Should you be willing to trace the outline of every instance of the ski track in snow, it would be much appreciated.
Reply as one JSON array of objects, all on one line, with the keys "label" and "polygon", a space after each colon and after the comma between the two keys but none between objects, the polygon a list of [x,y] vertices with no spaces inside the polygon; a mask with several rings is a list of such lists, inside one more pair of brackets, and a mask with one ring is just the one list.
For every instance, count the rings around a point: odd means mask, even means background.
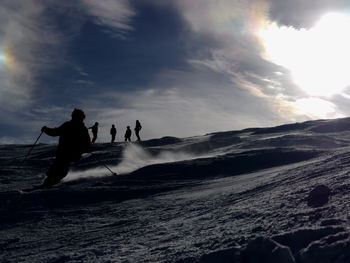
[{"label": "ski track in snow", "polygon": [[[0,145],[0,193],[1,197],[0,262],[198,262],[203,255],[240,245],[244,247],[248,242],[258,236],[270,237],[307,228],[321,229],[328,221],[347,230],[349,208],[350,172],[350,121],[346,119],[316,121],[263,129],[247,129],[242,131],[224,132],[182,139],[167,137],[134,144],[96,144],[92,155],[88,154],[75,164],[64,183],[52,189],[20,194],[17,190],[40,182],[54,154],[55,145],[38,145],[28,160],[22,160],[30,146],[16,145]],[[306,200],[309,193],[314,187],[321,184],[327,185],[332,191],[330,201],[322,207],[314,208],[308,206]],[[113,176],[101,164],[106,164],[121,175]],[[302,262],[302,257],[296,257],[298,262]]]}]

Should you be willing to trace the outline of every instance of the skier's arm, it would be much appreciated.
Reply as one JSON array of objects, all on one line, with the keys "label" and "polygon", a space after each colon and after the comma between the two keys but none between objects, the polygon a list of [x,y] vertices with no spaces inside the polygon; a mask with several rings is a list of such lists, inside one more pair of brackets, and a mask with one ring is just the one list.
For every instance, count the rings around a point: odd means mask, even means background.
[{"label": "skier's arm", "polygon": [[43,126],[41,130],[41,131],[50,136],[59,136],[60,134],[61,129],[60,128],[62,127],[54,128],[50,128],[46,126]]}]

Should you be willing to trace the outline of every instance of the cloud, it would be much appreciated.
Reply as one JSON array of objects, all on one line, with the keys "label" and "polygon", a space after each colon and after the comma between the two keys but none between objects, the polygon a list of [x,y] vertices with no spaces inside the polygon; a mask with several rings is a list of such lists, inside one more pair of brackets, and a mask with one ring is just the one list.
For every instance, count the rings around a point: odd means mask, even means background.
[{"label": "cloud", "polygon": [[[50,0],[46,1],[36,0],[27,1],[5,0],[0,2],[0,102],[1,108],[16,110],[33,104],[36,100],[38,95],[44,95],[43,90],[38,89],[38,86],[46,86],[45,89],[50,89],[49,83],[43,83],[42,79],[48,80],[47,76],[54,71],[69,66],[68,59],[66,55],[68,45],[72,39],[78,35],[84,19],[84,11],[92,17],[96,23],[109,26],[114,32],[122,35],[132,29],[128,24],[134,13],[127,1],[114,1],[110,0],[100,1],[81,0],[81,7],[78,2],[70,3],[60,3]],[[76,68],[80,65],[71,65]]]},{"label": "cloud", "polygon": [[[232,82],[232,89],[242,89],[251,94],[252,98],[248,99],[246,103],[255,103],[259,100],[261,104],[265,104],[264,115],[275,119],[277,123],[289,120],[301,120],[320,117],[336,117],[343,116],[341,108],[334,105],[331,98],[310,98],[306,91],[297,85],[293,74],[290,70],[267,60],[264,54],[265,48],[259,35],[260,30],[273,21],[283,24],[292,25],[296,27],[313,25],[323,12],[345,8],[347,4],[343,1],[310,1],[312,2],[262,0],[239,2],[235,2],[223,0],[219,1],[184,1],[178,0],[177,6],[196,35],[205,35],[205,37],[213,40],[206,47],[204,42],[199,46],[195,55],[190,61],[194,65],[201,65],[227,76]],[[303,107],[306,101],[313,103],[314,109]],[[287,54],[295,52],[292,45],[289,49],[284,51]],[[317,83],[322,81],[319,76],[311,76]],[[331,84],[336,85],[337,79],[333,78],[333,83],[327,82],[329,90]],[[317,110],[322,103],[327,112]],[[319,84],[314,85],[314,89],[321,89]],[[257,118],[257,114],[251,114],[251,118]],[[215,93],[221,93],[220,88]]]},{"label": "cloud", "polygon": [[312,0],[308,1],[298,0],[286,0],[282,1],[278,0],[268,0],[269,6],[269,16],[272,21],[275,21],[282,25],[292,26],[298,28],[307,28],[312,27],[317,20],[325,13],[335,11],[343,11],[350,8],[350,4],[346,1],[342,0]]},{"label": "cloud", "polygon": [[[86,0],[73,2],[46,0],[30,0],[26,1],[12,0],[3,0],[0,4],[0,111],[1,127],[7,127],[9,133],[22,128],[22,132],[29,132],[34,124],[39,125],[44,121],[38,117],[37,109],[43,114],[42,109],[46,107],[46,114],[52,113],[52,118],[63,115],[65,109],[69,111],[75,106],[67,105],[59,99],[48,99],[63,92],[61,84],[66,77],[62,72],[71,70],[76,72],[80,79],[74,81],[80,86],[90,84],[87,73],[69,57],[70,45],[80,34],[86,19],[93,18],[93,22],[109,26],[116,35],[118,31],[122,35],[133,28],[128,25],[130,17],[134,14],[127,1],[102,1],[98,2]],[[52,112],[52,107],[61,108],[61,114],[56,111]],[[49,106],[51,102],[57,106]]]},{"label": "cloud", "polygon": [[105,0],[101,1],[91,0],[80,0],[83,5],[86,9],[88,13],[92,16],[95,22],[100,25],[108,26],[113,34],[119,37],[125,37],[126,33],[133,30],[132,26],[130,26],[130,20],[136,13],[131,6],[128,0]]},{"label": "cloud", "polygon": [[182,137],[203,134],[210,132],[240,129],[244,127],[271,126],[277,123],[286,123],[292,120],[300,121],[305,120],[305,116],[296,116],[291,113],[295,108],[284,102],[285,98],[276,93],[275,98],[271,103],[270,99],[272,95],[252,96],[252,92],[247,92],[247,85],[252,85],[252,89],[260,90],[258,86],[253,84],[245,84],[244,88],[237,87],[226,74],[219,73],[197,64],[196,69],[188,72],[180,71],[165,71],[161,73],[150,83],[144,89],[131,92],[116,92],[102,93],[82,102],[84,108],[88,109],[86,123],[91,126],[97,120],[100,125],[98,142],[106,142],[110,140],[109,130],[112,124],[116,124],[118,132],[117,136],[119,141],[123,139],[127,124],[133,127],[136,119],[140,120],[143,127],[141,134],[142,139],[148,139],[156,137],[171,136]]},{"label": "cloud", "polygon": [[[71,109],[81,107],[87,111],[87,126],[98,120],[101,124],[99,142],[109,141],[109,131],[111,124],[117,124],[119,140],[123,137],[127,125],[133,126],[136,119],[140,120],[144,128],[141,132],[143,139],[171,135],[182,137],[221,130],[229,130],[255,126],[270,126],[282,123],[305,120],[316,116],[310,110],[300,111],[308,95],[293,82],[291,71],[266,59],[263,55],[265,50],[258,32],[263,26],[272,21],[297,27],[311,24],[313,19],[312,4],[298,1],[253,0],[245,1],[217,0],[176,0],[172,1],[146,0],[138,3],[125,0],[107,0],[103,1],[85,0],[73,1],[34,0],[30,1],[1,1],[0,49],[5,50],[7,63],[5,68],[0,70],[0,109],[4,109],[0,114],[1,119],[15,130],[16,121],[33,120],[29,123],[20,125],[23,131],[35,130],[45,124],[55,126],[69,118]],[[330,110],[325,116],[335,116],[334,111],[342,112],[346,107],[337,105],[345,103],[343,98],[315,98],[309,102],[319,102]],[[323,0],[315,4],[317,12],[326,8],[345,6],[341,1],[334,2]]]},{"label": "cloud", "polygon": [[335,104],[326,100],[323,99],[310,97],[311,98],[305,98],[299,99],[293,103],[293,105],[296,109],[298,111],[310,117],[311,118],[336,118],[345,117],[344,115],[339,113]]},{"label": "cloud", "polygon": [[[0,94],[0,107],[8,111],[22,109],[37,102],[36,92],[48,87],[47,82],[42,86],[41,79],[48,73],[64,66],[66,57],[65,50],[67,42],[72,38],[72,29],[79,26],[77,21],[67,10],[67,6],[63,4],[58,4],[50,0],[45,1],[37,0],[24,1],[12,0],[5,0],[0,2]],[[57,18],[65,12],[65,20],[64,31],[57,23]]]},{"label": "cloud", "polygon": [[[28,1],[24,2],[14,1],[2,1],[0,11],[0,51],[2,58],[0,68],[0,101],[1,107],[20,107],[26,104],[32,100],[31,91],[34,85],[37,74],[46,64],[44,57],[39,56],[39,50],[53,41],[54,36],[49,32],[45,26],[39,27],[40,18],[44,8],[40,5],[34,5]],[[44,35],[48,36],[45,38],[41,37]]]},{"label": "cloud", "polygon": [[9,1],[5,0],[0,2],[0,121],[1,138],[0,143],[31,143],[33,139],[39,132],[44,120],[31,112],[38,102],[38,98],[36,92],[46,88],[50,85],[40,86],[40,78],[48,72],[62,65],[64,54],[63,46],[65,41],[61,34],[57,32],[53,26],[47,6],[50,1]]},{"label": "cloud", "polygon": [[198,51],[195,55],[189,62],[205,65],[215,71],[226,74],[231,77],[233,82],[237,81],[248,76],[256,76],[256,79],[271,79],[272,81],[276,78],[275,71],[287,73],[285,69],[262,58],[263,47],[258,39],[257,30],[267,21],[267,16],[268,6],[265,1],[261,1],[233,2],[228,0],[214,1],[204,1],[177,1],[180,11],[195,33],[200,36],[204,36],[212,40],[210,45],[205,45],[207,43],[198,41],[201,46],[197,47]]}]

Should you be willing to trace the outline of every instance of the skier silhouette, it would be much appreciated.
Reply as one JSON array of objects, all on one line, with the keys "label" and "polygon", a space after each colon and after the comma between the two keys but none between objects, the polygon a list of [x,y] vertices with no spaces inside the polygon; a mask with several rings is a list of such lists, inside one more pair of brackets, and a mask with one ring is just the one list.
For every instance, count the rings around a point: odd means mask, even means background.
[{"label": "skier silhouette", "polygon": [[127,129],[125,133],[125,141],[131,141],[131,138],[132,132],[129,125],[128,127],[127,125]]},{"label": "skier silhouette", "polygon": [[42,185],[32,187],[35,189],[49,188],[58,183],[67,175],[71,163],[79,160],[82,154],[90,151],[90,147],[91,143],[89,134],[88,130],[84,124],[85,114],[83,110],[79,109],[74,109],[71,115],[71,120],[64,123],[60,126],[56,128],[49,128],[45,126],[42,127],[41,131],[50,136],[59,136],[59,141],[58,146],[56,151],[56,155],[52,165],[51,165],[46,174],[47,176],[42,184]]},{"label": "skier silhouette", "polygon": [[92,131],[93,136],[92,141],[92,143],[96,143],[95,142],[97,138],[98,128],[99,123],[98,122],[95,122],[95,124],[87,129],[91,129]]},{"label": "skier silhouette", "polygon": [[111,137],[111,142],[112,144],[115,140],[116,135],[117,131],[114,124],[113,124],[110,130],[110,132],[112,139]]},{"label": "skier silhouette", "polygon": [[140,124],[139,120],[136,120],[135,129],[134,127],[136,138],[137,136],[137,141],[141,141],[139,134],[139,133],[142,128],[141,124]]}]

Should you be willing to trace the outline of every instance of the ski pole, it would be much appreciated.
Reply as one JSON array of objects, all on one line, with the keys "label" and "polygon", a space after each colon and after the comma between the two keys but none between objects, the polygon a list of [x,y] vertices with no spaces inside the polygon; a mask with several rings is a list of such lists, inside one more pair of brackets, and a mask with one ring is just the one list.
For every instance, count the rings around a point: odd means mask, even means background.
[{"label": "ski pole", "polygon": [[[117,173],[113,172],[108,165],[104,162],[100,160],[97,161],[104,166],[113,176],[117,175]],[[90,153],[94,155],[96,154]]]},{"label": "ski pole", "polygon": [[117,173],[113,172],[108,165],[103,162],[104,161],[98,161],[109,171],[109,173],[110,171],[113,176],[117,175]]},{"label": "ski pole", "polygon": [[100,162],[105,166],[106,169],[110,171],[113,176],[117,175],[117,173],[113,172],[104,162]]},{"label": "ski pole", "polygon": [[39,136],[38,136],[35,142],[31,147],[24,159],[28,159],[27,158],[30,154],[36,144],[42,135],[43,133],[43,132],[42,130]]},{"label": "ski pole", "polygon": [[[97,161],[105,167],[113,176],[117,175],[117,173],[113,172],[110,168],[106,163],[102,161],[97,159]],[[91,153],[91,154],[96,156],[97,158],[97,155],[92,152]]]}]

